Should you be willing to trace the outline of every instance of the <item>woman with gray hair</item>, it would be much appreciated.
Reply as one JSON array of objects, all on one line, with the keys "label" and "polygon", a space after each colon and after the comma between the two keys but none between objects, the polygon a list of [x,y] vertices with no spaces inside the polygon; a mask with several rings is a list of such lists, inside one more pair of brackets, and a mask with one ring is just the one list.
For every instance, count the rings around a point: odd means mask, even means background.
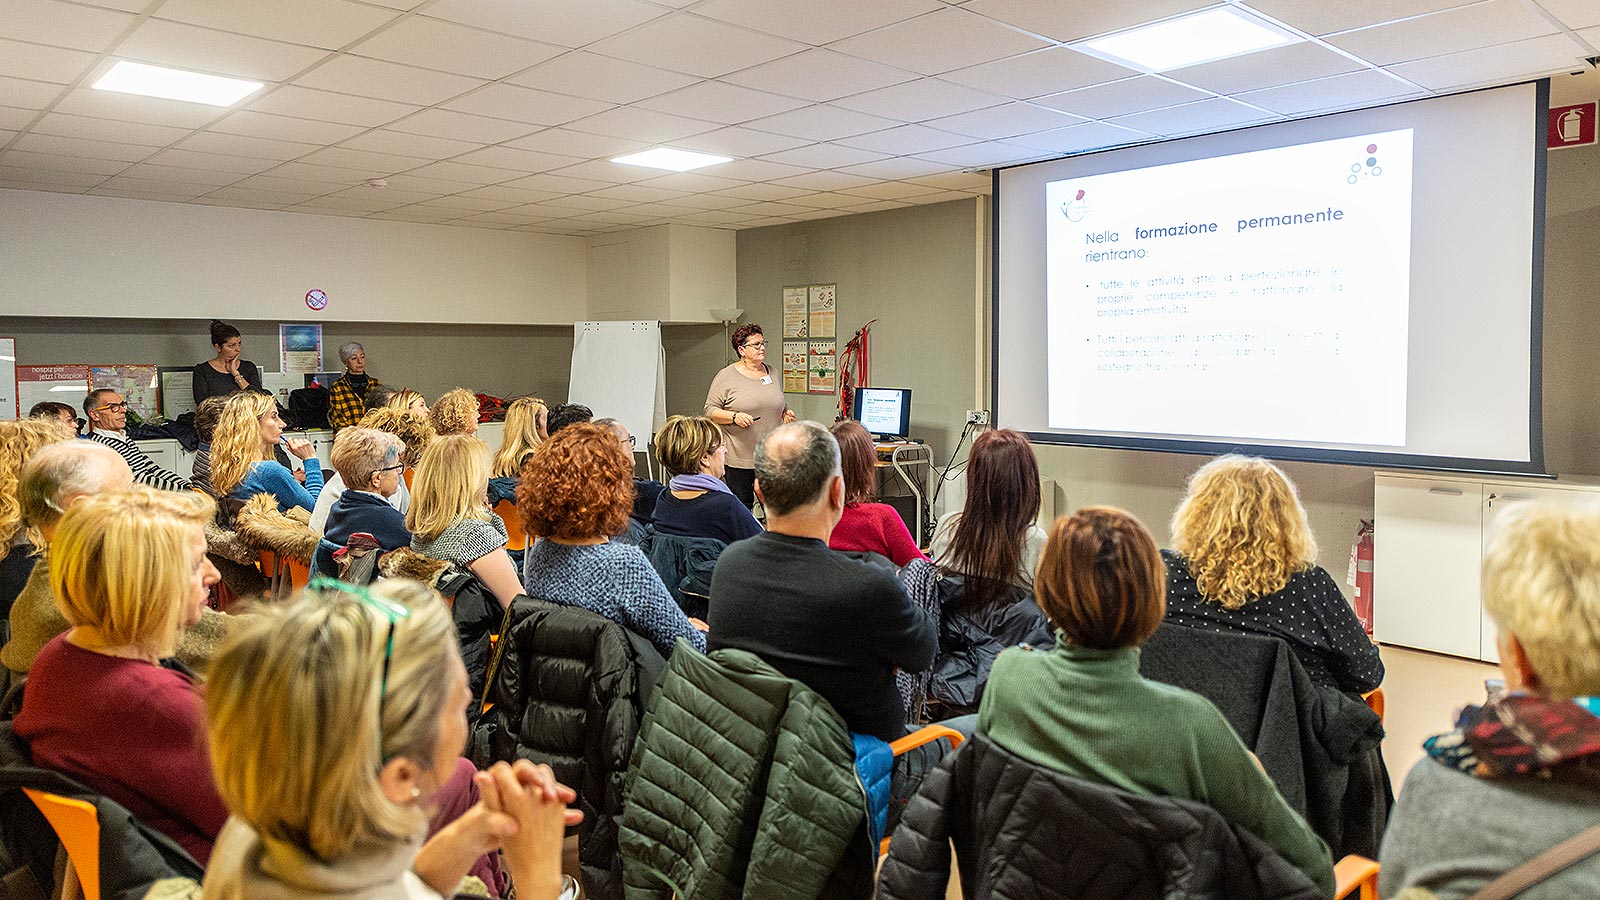
[{"label": "woman with gray hair", "polygon": [[382,389],[383,383],[367,374],[364,347],[358,342],[351,341],[341,345],[337,351],[346,372],[330,386],[329,427],[336,429],[357,424],[368,409],[375,405],[372,401],[373,393]]}]

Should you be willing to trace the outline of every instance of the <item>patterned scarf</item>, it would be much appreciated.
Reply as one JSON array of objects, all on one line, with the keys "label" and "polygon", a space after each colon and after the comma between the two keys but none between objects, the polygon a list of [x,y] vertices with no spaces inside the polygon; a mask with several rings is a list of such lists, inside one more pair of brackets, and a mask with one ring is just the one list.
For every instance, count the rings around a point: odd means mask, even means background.
[{"label": "patterned scarf", "polygon": [[1424,741],[1424,749],[1433,759],[1471,775],[1487,778],[1545,773],[1560,765],[1580,760],[1589,765],[1600,765],[1600,698],[1584,697],[1558,703],[1527,694],[1507,694],[1481,706],[1468,706],[1459,714],[1455,730],[1434,736]]}]

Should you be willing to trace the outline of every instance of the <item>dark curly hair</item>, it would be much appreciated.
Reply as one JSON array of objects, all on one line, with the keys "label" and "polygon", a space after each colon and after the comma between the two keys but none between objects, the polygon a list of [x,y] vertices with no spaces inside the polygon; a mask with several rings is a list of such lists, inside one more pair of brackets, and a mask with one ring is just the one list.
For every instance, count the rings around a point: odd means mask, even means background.
[{"label": "dark curly hair", "polygon": [[589,423],[575,423],[554,434],[524,461],[515,501],[526,533],[535,537],[550,537],[562,540],[582,540],[616,535],[624,531],[634,501],[633,460],[622,448],[613,430]]},{"label": "dark curly hair", "polygon": [[731,344],[736,353],[749,338],[754,335],[764,335],[762,328],[758,324],[748,323],[737,328],[731,333]]}]

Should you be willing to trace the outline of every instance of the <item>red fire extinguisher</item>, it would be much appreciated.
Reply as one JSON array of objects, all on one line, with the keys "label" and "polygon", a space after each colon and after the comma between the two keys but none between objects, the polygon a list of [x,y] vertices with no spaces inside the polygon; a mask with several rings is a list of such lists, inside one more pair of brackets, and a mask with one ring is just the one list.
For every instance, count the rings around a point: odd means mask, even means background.
[{"label": "red fire extinguisher", "polygon": [[1370,636],[1373,630],[1374,552],[1374,523],[1370,520],[1361,520],[1351,554],[1349,575],[1347,581],[1354,586],[1354,610],[1366,633]]}]

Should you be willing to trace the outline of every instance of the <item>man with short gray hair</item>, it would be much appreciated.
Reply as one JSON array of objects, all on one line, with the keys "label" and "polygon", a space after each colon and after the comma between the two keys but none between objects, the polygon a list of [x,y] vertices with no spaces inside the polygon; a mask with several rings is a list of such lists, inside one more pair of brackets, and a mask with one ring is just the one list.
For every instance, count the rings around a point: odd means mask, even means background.
[{"label": "man with short gray hair", "polygon": [[717,561],[710,594],[708,650],[726,647],[753,652],[785,674],[804,683],[827,699],[844,719],[849,730],[891,741],[904,735],[906,715],[893,675],[897,667],[916,672],[932,664],[937,651],[937,624],[912,605],[890,566],[870,563],[858,555],[831,550],[826,543],[845,506],[838,443],[824,427],[812,421],[780,425],[764,438],[755,451],[755,490],[768,516],[766,532],[729,545]]}]

